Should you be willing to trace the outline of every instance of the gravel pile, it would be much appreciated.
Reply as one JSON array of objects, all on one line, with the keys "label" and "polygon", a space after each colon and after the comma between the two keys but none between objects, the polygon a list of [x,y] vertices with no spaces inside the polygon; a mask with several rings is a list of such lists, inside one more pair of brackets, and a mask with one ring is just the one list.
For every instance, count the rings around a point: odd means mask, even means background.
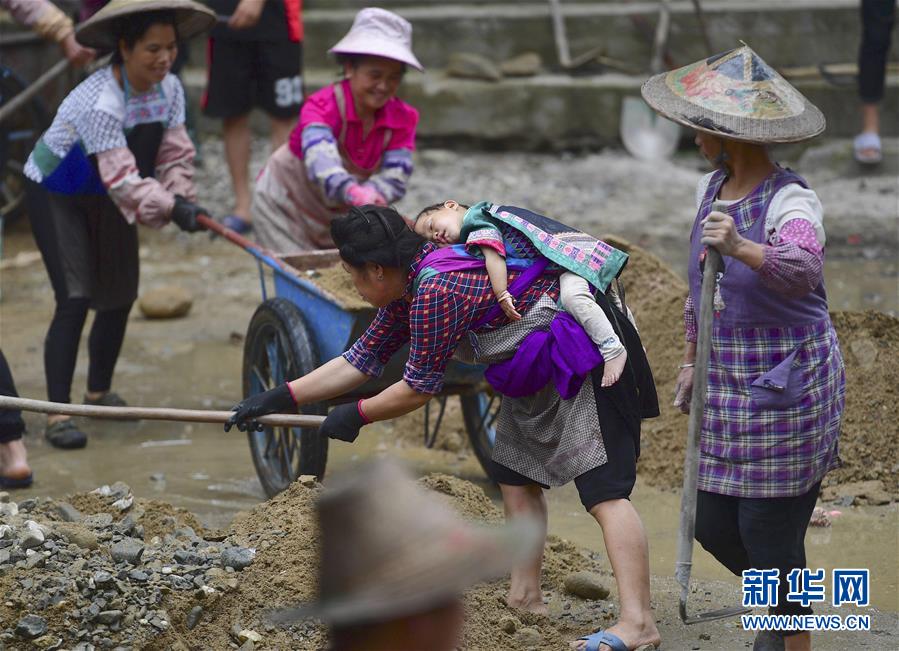
[{"label": "gravel pile", "polygon": [[[168,515],[169,534],[148,536],[142,521],[146,519],[147,507],[134,499],[129,486],[119,483],[94,490],[87,498],[105,504],[107,511],[85,515],[70,503],[38,498],[13,503],[7,493],[0,493],[0,592],[4,596],[0,612],[0,647],[23,648],[26,639],[39,649],[69,648],[74,650],[144,648],[174,624],[168,606],[175,604],[179,613],[187,609],[188,617],[183,624],[189,631],[201,620],[205,608],[216,601],[221,593],[238,589],[238,574],[253,562],[256,550],[234,544],[213,532],[204,534]],[[241,629],[234,632],[235,641],[262,640],[258,633]]]}]

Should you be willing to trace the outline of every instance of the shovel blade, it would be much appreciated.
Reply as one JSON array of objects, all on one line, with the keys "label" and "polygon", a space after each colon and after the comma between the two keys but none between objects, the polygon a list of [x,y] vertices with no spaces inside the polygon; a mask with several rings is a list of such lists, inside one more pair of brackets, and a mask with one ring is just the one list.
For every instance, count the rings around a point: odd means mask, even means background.
[{"label": "shovel blade", "polygon": [[641,160],[656,161],[670,158],[676,150],[680,140],[681,131],[679,125],[657,115],[640,97],[625,97],[622,104],[620,131],[621,138],[626,150],[633,156]]},{"label": "shovel blade", "polygon": [[707,622],[734,617],[750,613],[751,609],[743,607],[733,607],[720,609],[696,614],[692,616],[688,616],[686,609],[686,603],[682,598],[679,605],[679,613],[683,623],[688,625]]}]

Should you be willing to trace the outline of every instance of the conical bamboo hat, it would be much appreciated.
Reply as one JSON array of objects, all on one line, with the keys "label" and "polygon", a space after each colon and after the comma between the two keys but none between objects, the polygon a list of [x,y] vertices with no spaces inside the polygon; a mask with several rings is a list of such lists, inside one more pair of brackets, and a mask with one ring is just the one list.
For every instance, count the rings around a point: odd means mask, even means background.
[{"label": "conical bamboo hat", "polygon": [[186,39],[211,28],[216,23],[216,15],[211,9],[191,0],[113,0],[76,28],[76,40],[84,46],[107,50],[115,49],[117,45],[116,25],[118,20],[134,14],[152,11],[167,10],[175,12],[177,29],[179,38]]}]

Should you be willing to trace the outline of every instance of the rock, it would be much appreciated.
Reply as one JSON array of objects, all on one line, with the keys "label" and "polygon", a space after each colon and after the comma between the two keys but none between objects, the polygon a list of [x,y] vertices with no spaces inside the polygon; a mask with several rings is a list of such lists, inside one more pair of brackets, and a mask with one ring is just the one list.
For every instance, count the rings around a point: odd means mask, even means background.
[{"label": "rock", "polygon": [[181,287],[168,285],[155,288],[144,293],[139,300],[139,308],[147,319],[166,319],[183,317],[191,310],[193,298],[189,291]]},{"label": "rock", "polygon": [[29,614],[19,620],[15,628],[15,633],[20,637],[27,639],[33,639],[44,635],[47,631],[48,626],[46,620],[38,615]]},{"label": "rock", "polygon": [[262,641],[263,636],[257,632],[251,629],[243,629],[237,633],[237,637],[239,642],[243,643],[251,640],[254,644]]},{"label": "rock", "polygon": [[33,641],[34,646],[45,651],[52,651],[61,647],[62,643],[62,639],[50,634],[46,634],[34,640]]},{"label": "rock", "polygon": [[139,540],[132,538],[124,538],[119,542],[114,544],[110,549],[110,554],[114,562],[126,562],[135,565],[139,564],[142,555],[144,551],[144,544]]},{"label": "rock", "polygon": [[145,572],[140,570],[134,569],[136,570],[132,570],[128,573],[128,577],[133,581],[140,583],[144,583],[149,579],[149,575]]},{"label": "rock", "polygon": [[450,55],[447,63],[446,72],[447,76],[462,78],[477,79],[495,82],[502,78],[502,74],[497,66],[489,59],[481,55],[467,52],[457,52]]},{"label": "rock", "polygon": [[867,480],[869,481],[851,482],[834,487],[834,491],[837,501],[842,505],[847,506],[856,503],[877,505],[884,504],[889,504],[891,500],[891,496],[885,489],[883,482],[880,480]]},{"label": "rock", "polygon": [[97,617],[97,621],[102,624],[110,625],[120,621],[122,617],[123,613],[121,610],[107,610],[99,613]]},{"label": "rock", "polygon": [[9,503],[10,499],[10,495],[8,492],[4,491],[0,491],[0,503]]},{"label": "rock", "polygon": [[6,549],[0,549],[0,565],[4,565],[10,561],[10,551]]},{"label": "rock", "polygon": [[29,498],[19,502],[18,505],[19,511],[25,512],[29,512],[33,510],[39,503],[38,498]]},{"label": "rock", "polygon": [[99,586],[103,586],[108,584],[113,581],[113,577],[108,571],[99,570],[94,572],[92,576],[95,585]]},{"label": "rock", "polygon": [[98,513],[96,514],[90,515],[83,518],[81,523],[89,527],[97,529],[105,529],[111,526],[113,522],[113,516],[108,513]]},{"label": "rock", "polygon": [[500,64],[500,70],[503,75],[513,77],[520,77],[533,76],[539,73],[543,64],[542,59],[538,53],[534,52],[526,52],[511,58],[505,61]]},{"label": "rock", "polygon": [[239,647],[238,651],[255,651],[255,644],[252,640],[248,640]]},{"label": "rock", "polygon": [[569,593],[587,600],[599,600],[607,598],[610,592],[603,584],[603,577],[597,573],[586,571],[581,571],[567,576],[564,581],[564,588]]},{"label": "rock", "polygon": [[535,628],[526,627],[518,630],[515,634],[515,640],[518,647],[523,649],[527,649],[533,647],[538,647],[542,645],[543,639],[541,633]]},{"label": "rock", "polygon": [[877,346],[871,339],[864,337],[865,338],[856,339],[849,342],[849,349],[862,369],[866,370],[870,370],[874,368],[876,364],[878,355],[878,350]]},{"label": "rock", "polygon": [[12,540],[15,536],[15,532],[12,526],[5,524],[0,525],[0,540],[8,539]]},{"label": "rock", "polygon": [[220,557],[220,560],[223,567],[231,567],[237,570],[241,570],[249,566],[252,562],[255,555],[255,551],[244,547],[230,547],[223,550]]},{"label": "rock", "polygon": [[9,518],[13,517],[17,515],[19,511],[18,506],[15,502],[9,502],[5,503],[0,503],[0,517],[4,517]]},{"label": "rock", "polygon": [[61,523],[54,526],[55,531],[65,537],[71,543],[85,550],[92,550],[99,548],[99,542],[96,534],[82,526],[72,523]]},{"label": "rock", "polygon": [[499,624],[499,628],[506,633],[511,635],[512,634],[521,627],[521,623],[515,616],[507,615],[500,619]]},{"label": "rock", "polygon": [[43,532],[34,521],[30,520],[26,522],[26,526],[24,530],[20,530],[19,535],[19,546],[26,550],[35,548],[40,546],[44,543],[45,537]]},{"label": "rock", "polygon": [[27,557],[25,565],[26,569],[40,568],[45,566],[46,561],[46,557],[41,553],[35,553],[31,550],[29,550],[30,556]]},{"label": "rock", "polygon": [[186,618],[186,626],[188,630],[193,630],[199,622],[203,612],[202,606],[194,606],[189,612]]},{"label": "rock", "polygon": [[711,640],[711,635],[707,633],[702,633],[698,636],[700,640],[707,641]]},{"label": "rock", "polygon": [[72,505],[66,502],[57,502],[53,509],[56,514],[62,521],[69,522],[77,522],[81,520],[82,514]]},{"label": "rock", "polygon": [[297,480],[302,486],[306,487],[311,488],[315,487],[318,483],[317,479],[315,475],[300,475]]}]

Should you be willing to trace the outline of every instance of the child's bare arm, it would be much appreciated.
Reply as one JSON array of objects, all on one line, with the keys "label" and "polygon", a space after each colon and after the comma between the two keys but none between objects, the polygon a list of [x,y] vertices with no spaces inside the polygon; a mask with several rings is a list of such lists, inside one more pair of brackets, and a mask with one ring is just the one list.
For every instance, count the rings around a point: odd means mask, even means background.
[{"label": "child's bare arm", "polygon": [[495,250],[486,246],[479,247],[484,255],[488,275],[494,294],[504,313],[509,319],[516,320],[520,319],[521,315],[516,311],[514,300],[508,292],[507,266],[504,258]]},{"label": "child's bare arm", "polygon": [[485,258],[486,268],[495,296],[499,298],[508,288],[507,268],[505,260],[495,249],[487,246],[481,246],[479,247]]}]

